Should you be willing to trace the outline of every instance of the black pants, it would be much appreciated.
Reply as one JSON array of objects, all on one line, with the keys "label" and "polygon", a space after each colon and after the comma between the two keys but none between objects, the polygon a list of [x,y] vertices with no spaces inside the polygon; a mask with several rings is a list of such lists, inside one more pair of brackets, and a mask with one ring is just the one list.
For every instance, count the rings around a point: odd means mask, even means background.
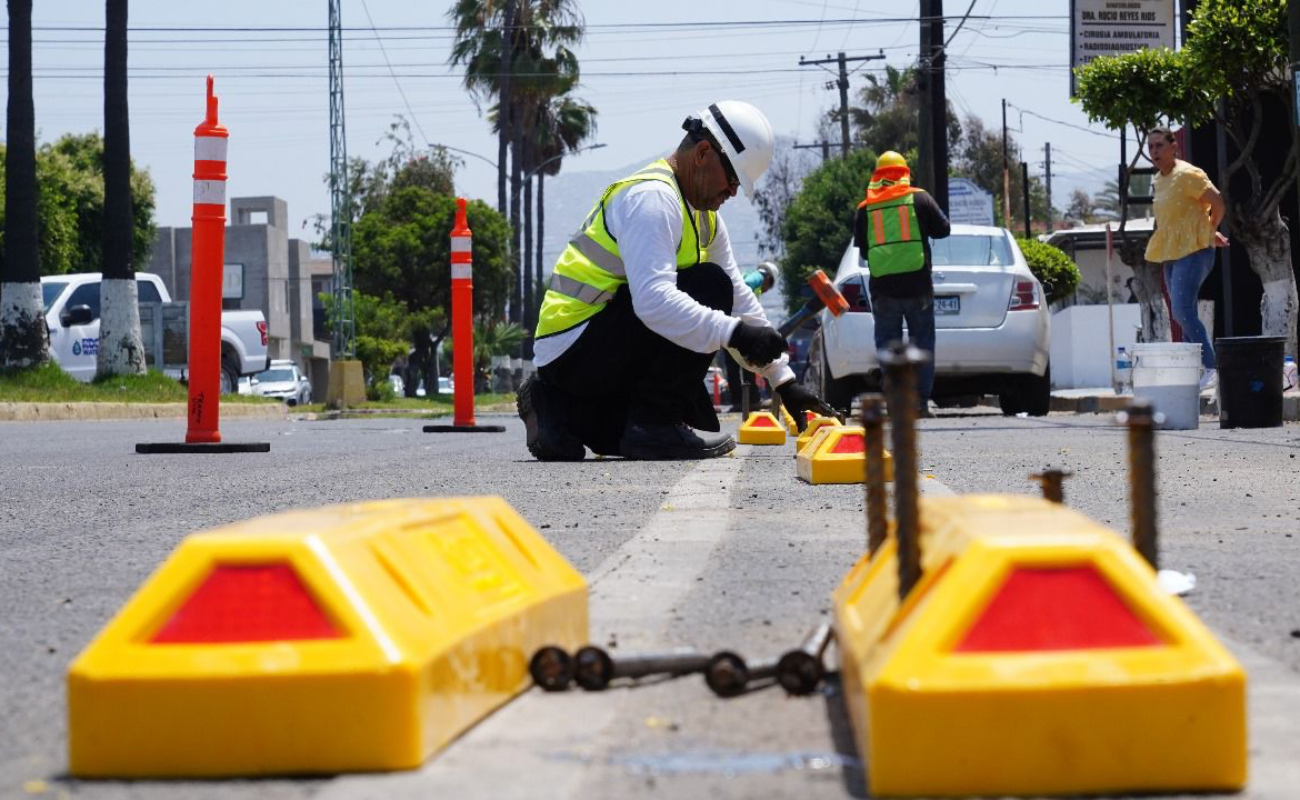
[{"label": "black pants", "polygon": [[[650,423],[686,423],[701,430],[719,431],[720,425],[703,381],[715,354],[690,351],[651,331],[635,314],[629,289],[625,284],[605,309],[593,317],[577,341],[561,357],[539,369],[539,377],[561,411],[566,428],[597,454],[618,455],[620,439],[627,421]],[[677,287],[702,305],[731,314],[733,285],[721,267],[711,263],[702,263],[677,272]]]}]

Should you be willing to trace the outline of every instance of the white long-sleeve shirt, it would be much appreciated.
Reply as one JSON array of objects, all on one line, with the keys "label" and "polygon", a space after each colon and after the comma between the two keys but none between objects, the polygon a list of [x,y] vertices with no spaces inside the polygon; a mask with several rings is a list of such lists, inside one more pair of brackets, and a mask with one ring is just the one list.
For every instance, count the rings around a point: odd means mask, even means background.
[{"label": "white long-sleeve shirt", "polygon": [[[677,287],[676,255],[681,238],[683,221],[677,196],[669,186],[658,180],[645,180],[615,195],[605,205],[605,227],[618,243],[625,269],[635,313],[651,331],[686,349],[707,354],[723,348],[740,322],[772,327],[752,289],[745,284],[731,247],[727,229],[720,215],[717,219],[717,231],[708,251],[709,260],[722,268],[733,284],[732,315],[702,305]],[[534,363],[541,367],[562,355],[588,326],[586,322],[567,331],[537,340],[534,345]],[[795,377],[785,353],[758,371],[775,387]]]}]

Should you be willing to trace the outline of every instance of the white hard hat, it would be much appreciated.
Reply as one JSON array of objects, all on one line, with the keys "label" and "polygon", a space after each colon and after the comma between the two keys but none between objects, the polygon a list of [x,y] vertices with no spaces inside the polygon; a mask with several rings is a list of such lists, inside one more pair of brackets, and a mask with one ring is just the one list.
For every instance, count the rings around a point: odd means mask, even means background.
[{"label": "white hard hat", "polygon": [[713,104],[697,113],[699,117],[718,143],[730,162],[747,195],[752,198],[755,184],[770,165],[774,152],[774,137],[772,127],[764,114],[755,107],[742,101],[724,100]]}]

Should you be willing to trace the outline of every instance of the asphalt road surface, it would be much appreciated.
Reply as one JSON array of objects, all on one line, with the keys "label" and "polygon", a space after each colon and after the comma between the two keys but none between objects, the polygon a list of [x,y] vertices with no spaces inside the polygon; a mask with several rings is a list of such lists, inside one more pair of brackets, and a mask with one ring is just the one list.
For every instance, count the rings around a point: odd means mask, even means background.
[{"label": "asphalt road surface", "polygon": [[[592,639],[617,651],[684,645],[766,656],[789,648],[830,611],[829,595],[861,551],[865,538],[861,486],[809,486],[796,479],[791,448],[741,447],[732,458],[675,464],[590,459],[580,464],[540,464],[527,454],[519,421],[502,417],[508,432],[498,435],[424,435],[420,420],[375,418],[341,421],[227,422],[226,440],[271,441],[271,453],[227,456],[135,456],[135,442],[180,440],[182,422],[0,423],[0,798],[315,798],[341,800],[459,797],[865,797],[864,778],[836,684],[808,698],[790,698],[774,686],[730,700],[716,700],[697,677],[642,682],[601,693],[523,694],[415,772],[325,778],[195,782],[76,781],[67,776],[64,677],[68,664],[186,533],[277,511],[371,498],[501,494],[591,582]],[[1201,430],[1158,434],[1162,563],[1198,579],[1186,601],[1245,664],[1251,677],[1251,785],[1244,798],[1300,797],[1300,469],[1300,427],[1224,432],[1208,422]],[[1127,530],[1127,473],[1123,431],[1107,416],[1054,415],[1041,419],[1009,419],[977,409],[921,422],[923,488],[930,492],[1036,492],[1027,475],[1049,465],[1073,471],[1065,490],[1069,505],[1121,531]]]}]

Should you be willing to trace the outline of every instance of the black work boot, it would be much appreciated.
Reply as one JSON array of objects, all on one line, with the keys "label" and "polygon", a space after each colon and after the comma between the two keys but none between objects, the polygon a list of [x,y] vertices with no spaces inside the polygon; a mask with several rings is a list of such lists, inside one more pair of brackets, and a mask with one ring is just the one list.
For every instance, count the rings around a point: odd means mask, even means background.
[{"label": "black work boot", "polygon": [[620,442],[620,452],[624,458],[638,460],[683,460],[712,458],[721,456],[735,449],[735,440],[728,434],[700,432],[683,423],[641,423],[628,421]]},{"label": "black work boot", "polygon": [[582,461],[586,455],[582,442],[566,430],[557,417],[557,409],[552,407],[552,401],[544,384],[535,375],[529,377],[520,388],[517,395],[517,412],[526,427],[528,451],[540,461]]}]

